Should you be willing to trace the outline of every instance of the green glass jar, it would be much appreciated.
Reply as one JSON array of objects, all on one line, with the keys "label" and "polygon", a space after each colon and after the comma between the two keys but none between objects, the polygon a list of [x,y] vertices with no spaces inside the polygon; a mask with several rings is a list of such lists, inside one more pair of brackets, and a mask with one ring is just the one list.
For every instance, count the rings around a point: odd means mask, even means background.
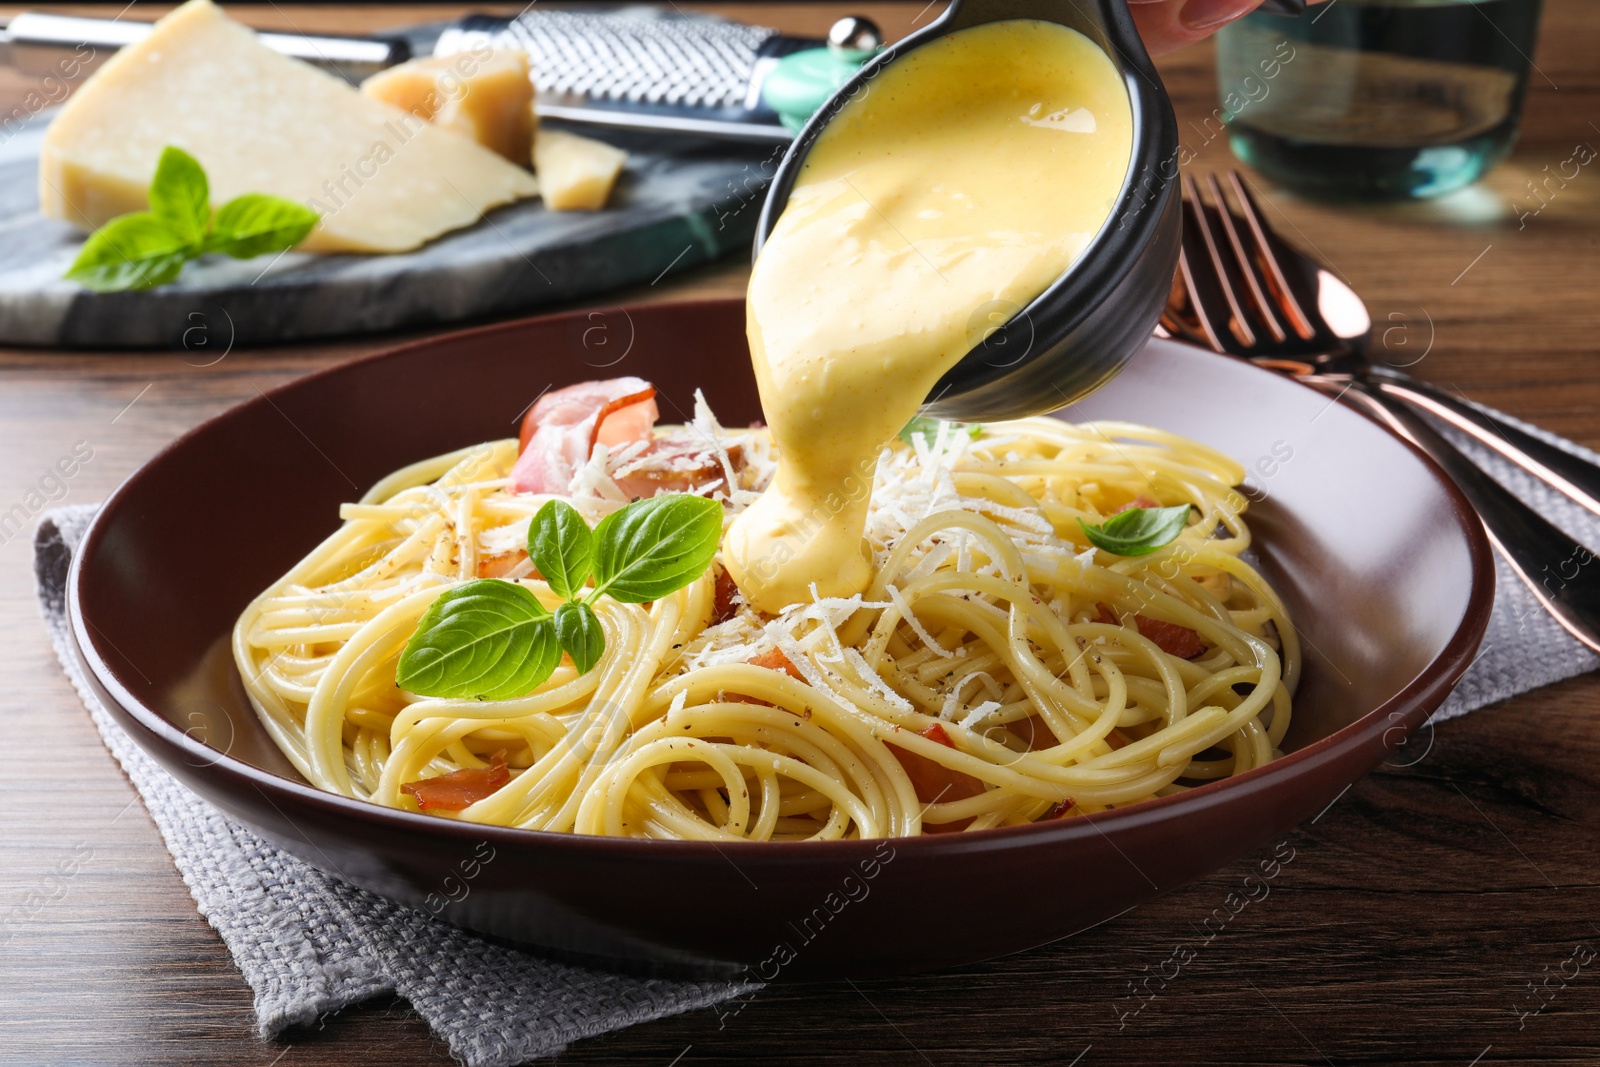
[{"label": "green glass jar", "polygon": [[1508,154],[1516,139],[1540,15],[1541,0],[1333,0],[1290,20],[1257,13],[1223,29],[1216,40],[1219,84],[1232,150],[1241,159],[1287,188],[1327,199],[1398,200],[1439,196],[1474,182]]}]

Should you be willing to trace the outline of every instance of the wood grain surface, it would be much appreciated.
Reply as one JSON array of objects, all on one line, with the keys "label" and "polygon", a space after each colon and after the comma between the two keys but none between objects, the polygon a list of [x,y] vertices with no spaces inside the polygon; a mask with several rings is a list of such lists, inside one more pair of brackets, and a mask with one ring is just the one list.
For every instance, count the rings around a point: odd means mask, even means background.
[{"label": "wood grain surface", "polygon": [[[1594,1064],[1600,1061],[1600,679],[1574,679],[1441,726],[1280,844],[1269,894],[1239,912],[1208,942],[1198,928],[1271,850],[1080,936],[1042,950],[949,973],[908,979],[768,988],[736,1012],[698,1012],[582,1043],[553,1061],[565,1064],[1097,1064]],[[363,1006],[268,1042],[254,1035],[249,991],[183,888],[148,817],[104,749],[52,656],[34,604],[29,537],[0,539],[0,1064],[446,1064],[449,1055],[402,1001]],[[1290,238],[1328,259],[1367,299],[1397,361],[1421,356],[1414,373],[1600,448],[1600,172],[1592,165],[1539,206],[1527,186],[1600,137],[1600,7],[1591,0],[1547,0],[1521,148],[1480,186],[1436,205],[1334,209],[1268,191],[1269,212]],[[0,513],[39,489],[72,503],[96,501],[174,436],[235,402],[308,371],[406,339],[392,336],[356,342],[222,353],[220,340],[162,354],[0,351]],[[1162,61],[1199,172],[1233,164],[1210,116],[1218,95],[1209,46]],[[386,26],[456,10],[283,4],[238,9],[259,27],[339,30]],[[748,269],[737,259],[654,288],[614,295],[601,304],[741,293]],[[937,938],[940,922],[1010,922],[999,886],[993,900],[949,900],[929,885],[927,914],[904,916]],[[719,5],[722,12],[816,34],[845,9],[822,4]],[[858,4],[897,37],[936,12],[914,4]],[[58,490],[45,474],[81,440],[94,458]],[[37,83],[8,70],[0,80],[2,108],[23,107]]]}]

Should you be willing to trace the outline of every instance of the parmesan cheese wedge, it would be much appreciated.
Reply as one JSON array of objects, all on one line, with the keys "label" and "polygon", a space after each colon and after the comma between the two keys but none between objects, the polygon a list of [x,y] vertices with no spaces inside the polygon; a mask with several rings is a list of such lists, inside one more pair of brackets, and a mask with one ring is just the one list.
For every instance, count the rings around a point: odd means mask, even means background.
[{"label": "parmesan cheese wedge", "polygon": [[527,55],[518,50],[484,48],[447,55],[418,58],[373,75],[360,84],[362,94],[401,109],[435,125],[467,136],[516,164],[525,165],[529,159],[536,127],[534,96]]},{"label": "parmesan cheese wedge", "polygon": [[413,249],[439,235],[471,224],[495,206],[538,194],[535,178],[469,139],[371,99],[338,79],[263,46],[251,30],[227,18],[211,0],[190,0],[156,23],[150,35],[115,54],[70,98],[45,135],[40,161],[41,213],[91,230],[118,215],[148,208],[146,191],[163,148],[172,144],[197,157],[207,172],[214,206],[246,192],[266,193],[301,202],[318,212],[322,219],[299,249],[326,252],[395,252]]},{"label": "parmesan cheese wedge", "polygon": [[604,205],[627,159],[626,152],[603,142],[561,131],[545,129],[540,134],[533,148],[533,161],[546,206],[557,211],[601,209]]}]

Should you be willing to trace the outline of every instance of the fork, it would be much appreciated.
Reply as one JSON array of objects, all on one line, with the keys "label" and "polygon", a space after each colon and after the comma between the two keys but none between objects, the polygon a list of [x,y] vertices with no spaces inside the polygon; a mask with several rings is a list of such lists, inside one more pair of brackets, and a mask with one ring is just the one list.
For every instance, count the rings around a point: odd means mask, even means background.
[{"label": "fork", "polygon": [[1582,644],[1600,652],[1600,573],[1580,567],[1572,579],[1560,572],[1556,589],[1549,588],[1548,575],[1587,549],[1503,487],[1421,417],[1423,411],[1450,423],[1594,514],[1600,515],[1600,467],[1543,441],[1486,410],[1394,369],[1369,362],[1365,353],[1371,330],[1370,318],[1356,293],[1321,265],[1287,244],[1266,222],[1242,176],[1234,170],[1226,175],[1234,206],[1214,173],[1204,180],[1210,203],[1193,177],[1184,175],[1183,249],[1172,299],[1160,323],[1172,335],[1286,373],[1337,397],[1348,396],[1436,460],[1474,506],[1494,547],[1545,610]]}]

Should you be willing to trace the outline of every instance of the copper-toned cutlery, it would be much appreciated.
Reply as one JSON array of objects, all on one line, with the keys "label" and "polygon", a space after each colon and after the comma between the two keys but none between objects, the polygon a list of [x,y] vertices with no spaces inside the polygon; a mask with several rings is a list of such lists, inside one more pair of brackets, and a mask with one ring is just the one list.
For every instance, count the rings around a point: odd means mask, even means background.
[{"label": "copper-toned cutlery", "polygon": [[[1507,490],[1418,415],[1425,411],[1464,431],[1524,471],[1595,514],[1600,515],[1600,468],[1436,387],[1366,359],[1372,320],[1357,295],[1331,272],[1281,239],[1268,225],[1241,174],[1231,171],[1225,179],[1232,203],[1216,175],[1207,175],[1202,184],[1185,175],[1183,248],[1177,283],[1161,325],[1173,335],[1298,377],[1336,395],[1349,396],[1432,456],[1450,475],[1477,510],[1495,547],[1544,608],[1579,641],[1600,652],[1600,569],[1580,567],[1568,578],[1562,566],[1588,550]],[[1559,582],[1547,580],[1560,569]]]}]

